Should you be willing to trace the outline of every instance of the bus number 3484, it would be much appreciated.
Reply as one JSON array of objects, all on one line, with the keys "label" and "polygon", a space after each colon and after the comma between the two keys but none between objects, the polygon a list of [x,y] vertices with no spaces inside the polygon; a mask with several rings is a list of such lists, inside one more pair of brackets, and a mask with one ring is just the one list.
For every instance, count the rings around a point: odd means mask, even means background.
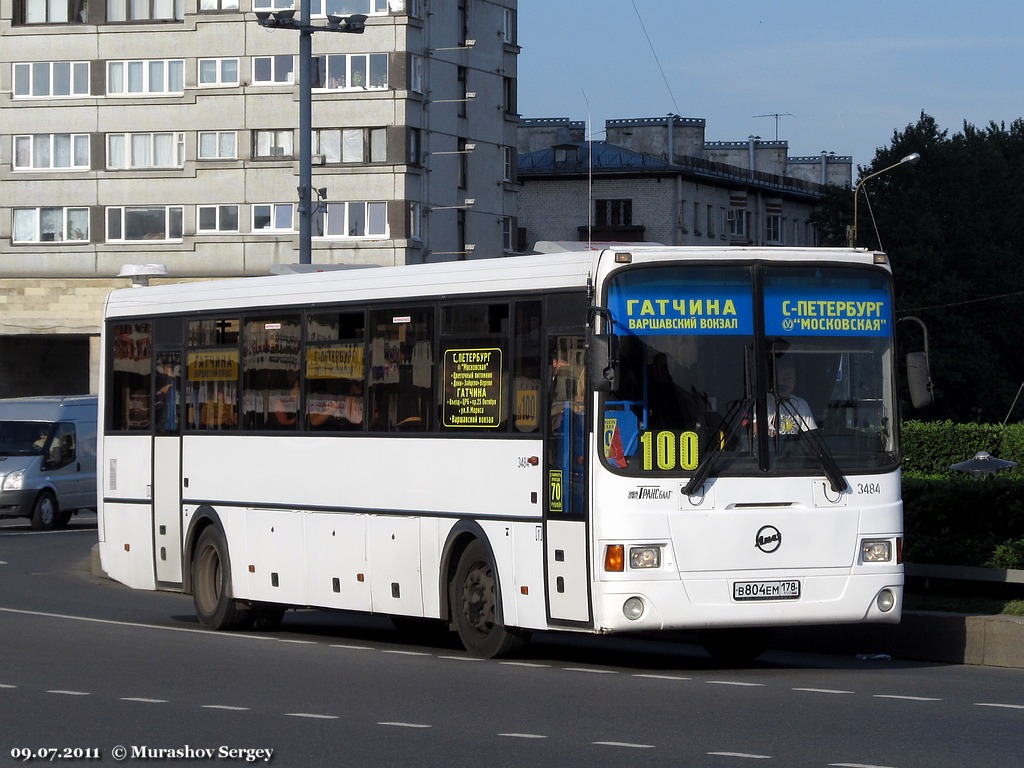
[{"label": "bus number 3484", "polygon": [[691,431],[681,433],[664,430],[656,432],[646,431],[640,434],[640,442],[642,449],[642,466],[645,471],[657,470],[662,471],[684,470],[689,472],[697,468],[699,459],[698,448],[698,435]]}]

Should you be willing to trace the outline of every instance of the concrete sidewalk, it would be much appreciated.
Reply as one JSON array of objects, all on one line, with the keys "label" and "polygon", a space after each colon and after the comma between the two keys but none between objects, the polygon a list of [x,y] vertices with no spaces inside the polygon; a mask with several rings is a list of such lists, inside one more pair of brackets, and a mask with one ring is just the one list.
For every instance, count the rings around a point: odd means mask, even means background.
[{"label": "concrete sidewalk", "polygon": [[1024,668],[1024,616],[971,615],[936,612],[904,612],[900,625],[853,625],[777,629],[773,648],[835,654],[884,654],[901,659],[1018,668]]}]

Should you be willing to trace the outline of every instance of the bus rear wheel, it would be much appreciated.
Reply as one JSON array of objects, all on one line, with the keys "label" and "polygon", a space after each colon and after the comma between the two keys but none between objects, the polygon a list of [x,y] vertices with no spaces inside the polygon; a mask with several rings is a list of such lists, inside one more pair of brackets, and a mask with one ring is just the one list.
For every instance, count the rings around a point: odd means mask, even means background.
[{"label": "bus rear wheel", "polygon": [[200,623],[207,628],[218,630],[242,628],[252,623],[250,610],[241,606],[233,597],[227,545],[221,532],[213,525],[201,532],[192,564],[192,586],[195,609]]},{"label": "bus rear wheel", "polygon": [[452,609],[455,627],[466,650],[474,656],[485,658],[494,658],[512,654],[525,643],[525,636],[503,625],[495,568],[482,543],[476,539],[467,546],[460,559],[452,585]]}]

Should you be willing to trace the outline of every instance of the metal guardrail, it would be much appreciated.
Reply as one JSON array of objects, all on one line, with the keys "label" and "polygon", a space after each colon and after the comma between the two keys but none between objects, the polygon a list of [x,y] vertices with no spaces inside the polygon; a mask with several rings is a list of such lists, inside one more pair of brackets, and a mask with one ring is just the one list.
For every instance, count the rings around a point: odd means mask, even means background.
[{"label": "metal guardrail", "polygon": [[1024,570],[977,567],[905,563],[905,574],[910,577],[931,578],[964,581],[973,581],[993,583],[1024,584]]}]

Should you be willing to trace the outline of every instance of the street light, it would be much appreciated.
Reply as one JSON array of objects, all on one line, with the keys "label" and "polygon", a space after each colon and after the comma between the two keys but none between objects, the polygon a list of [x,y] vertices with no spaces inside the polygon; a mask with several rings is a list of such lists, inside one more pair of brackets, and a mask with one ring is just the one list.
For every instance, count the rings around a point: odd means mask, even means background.
[{"label": "street light", "polygon": [[859,193],[864,184],[869,180],[899,166],[907,163],[912,164],[917,163],[920,159],[920,153],[914,152],[904,157],[896,163],[873,173],[860,180],[855,189],[854,194],[854,209],[853,222],[848,231],[849,247],[856,247],[857,233],[857,210]]},{"label": "street light", "polygon": [[328,25],[313,26],[310,22],[310,0],[302,0],[300,20],[295,22],[295,11],[291,9],[271,12],[263,11],[255,12],[259,26],[272,29],[278,28],[294,30],[300,32],[299,55],[299,225],[299,264],[310,264],[313,209],[312,202],[312,86],[313,73],[312,34],[319,31],[358,34],[364,33],[367,14],[353,14],[346,17],[328,14]]}]

